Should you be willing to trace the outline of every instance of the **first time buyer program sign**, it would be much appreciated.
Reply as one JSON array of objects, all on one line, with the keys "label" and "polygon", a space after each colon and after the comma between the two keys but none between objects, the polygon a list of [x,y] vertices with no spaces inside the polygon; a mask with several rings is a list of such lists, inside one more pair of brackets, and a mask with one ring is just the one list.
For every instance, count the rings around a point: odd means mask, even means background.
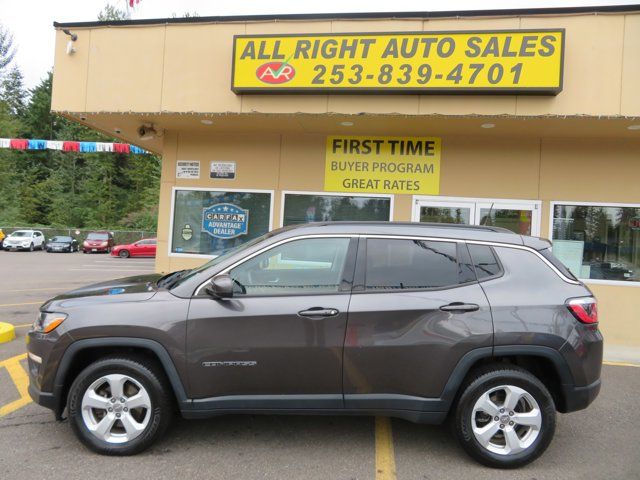
[{"label": "first time buyer program sign", "polygon": [[329,136],[326,144],[325,191],[372,193],[408,194],[430,194],[434,195],[439,193],[441,143],[440,137],[379,137],[357,136]]},{"label": "first time buyer program sign", "polygon": [[237,93],[477,93],[556,94],[562,90],[562,70],[565,33],[563,29],[545,30],[422,32],[366,33],[340,33],[305,35],[238,35],[234,37],[232,90]]}]

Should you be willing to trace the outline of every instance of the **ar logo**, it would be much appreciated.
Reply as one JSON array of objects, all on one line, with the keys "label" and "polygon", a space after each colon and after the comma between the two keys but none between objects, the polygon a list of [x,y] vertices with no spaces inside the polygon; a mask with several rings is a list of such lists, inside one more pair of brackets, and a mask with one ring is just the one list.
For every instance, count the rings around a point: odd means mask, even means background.
[{"label": "ar logo", "polygon": [[270,62],[260,66],[256,71],[256,75],[258,79],[265,83],[272,84],[279,84],[286,83],[295,77],[295,71],[294,67],[286,62]]}]

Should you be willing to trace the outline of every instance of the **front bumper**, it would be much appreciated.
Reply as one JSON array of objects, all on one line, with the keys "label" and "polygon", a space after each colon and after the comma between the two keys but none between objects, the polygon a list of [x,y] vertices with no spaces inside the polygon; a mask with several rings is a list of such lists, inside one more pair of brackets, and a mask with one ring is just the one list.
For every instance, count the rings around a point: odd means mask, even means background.
[{"label": "front bumper", "polygon": [[30,247],[30,245],[24,246],[22,244],[18,245],[14,244],[4,244],[3,247],[4,249],[9,250],[28,250]]},{"label": "front bumper", "polygon": [[31,380],[28,387],[28,392],[33,401],[37,404],[49,409],[56,411],[58,407],[58,403],[54,397],[53,393],[39,391]]},{"label": "front bumper", "polygon": [[104,253],[108,252],[109,248],[108,246],[106,247],[85,246],[84,246],[83,246],[82,250],[88,253]]}]

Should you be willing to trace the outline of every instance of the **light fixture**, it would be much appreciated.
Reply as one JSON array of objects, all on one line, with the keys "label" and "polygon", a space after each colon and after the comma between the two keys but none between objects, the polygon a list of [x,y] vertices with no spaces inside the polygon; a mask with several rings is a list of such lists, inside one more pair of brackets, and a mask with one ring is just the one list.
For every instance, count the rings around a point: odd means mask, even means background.
[{"label": "light fixture", "polygon": [[79,117],[81,121],[86,121],[86,116],[83,115]]},{"label": "light fixture", "polygon": [[481,123],[481,128],[488,129],[490,129],[495,127],[495,124],[493,123],[483,123],[482,125]]},{"label": "light fixture", "polygon": [[633,124],[633,125],[626,126],[628,130],[640,130],[640,124]]},{"label": "light fixture", "polygon": [[345,126],[349,127],[354,125],[354,123],[350,121],[343,121],[339,123],[341,126]]},{"label": "light fixture", "polygon": [[200,122],[205,125],[212,125],[214,123],[213,120],[207,119],[204,119],[200,120]]},{"label": "light fixture", "polygon": [[116,134],[120,134],[121,133],[121,129],[117,127],[116,128],[115,126],[114,131]]}]

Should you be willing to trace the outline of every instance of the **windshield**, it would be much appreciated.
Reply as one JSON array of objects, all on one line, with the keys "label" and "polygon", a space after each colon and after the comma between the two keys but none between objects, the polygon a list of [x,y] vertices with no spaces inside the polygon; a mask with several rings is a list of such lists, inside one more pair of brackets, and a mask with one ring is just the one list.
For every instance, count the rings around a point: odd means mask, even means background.
[{"label": "windshield", "polygon": [[171,288],[180,284],[190,278],[209,268],[219,264],[236,254],[257,244],[273,235],[272,231],[247,242],[223,251],[217,256],[208,262],[179,276],[176,280],[170,287]]},{"label": "windshield", "polygon": [[33,232],[29,231],[16,231],[11,234],[11,236],[16,237],[31,237]]},{"label": "windshield", "polygon": [[72,238],[67,236],[55,236],[57,237],[53,237],[51,241],[54,242],[71,242],[72,240]]},{"label": "windshield", "polygon": [[104,233],[89,233],[87,237],[87,240],[108,240],[108,234]]}]

